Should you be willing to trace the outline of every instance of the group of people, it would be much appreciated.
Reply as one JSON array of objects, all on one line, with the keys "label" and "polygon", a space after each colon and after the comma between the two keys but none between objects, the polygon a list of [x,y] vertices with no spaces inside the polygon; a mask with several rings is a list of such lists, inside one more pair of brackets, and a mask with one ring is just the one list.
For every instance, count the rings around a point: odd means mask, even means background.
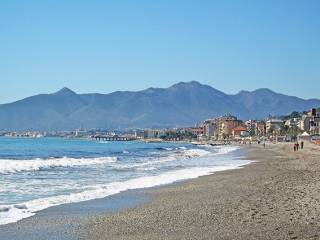
[{"label": "group of people", "polygon": [[299,142],[294,143],[294,151],[298,151],[300,147],[302,150],[304,146],[304,142],[302,140],[300,144],[299,143]]}]

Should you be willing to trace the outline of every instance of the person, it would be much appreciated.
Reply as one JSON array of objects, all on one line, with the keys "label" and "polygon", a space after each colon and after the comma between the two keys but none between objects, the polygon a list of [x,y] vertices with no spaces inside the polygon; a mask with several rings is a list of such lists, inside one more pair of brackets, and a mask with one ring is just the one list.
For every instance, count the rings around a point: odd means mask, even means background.
[{"label": "person", "polygon": [[266,147],[265,141],[263,144],[264,148]]},{"label": "person", "polygon": [[297,147],[297,152],[299,149],[299,143],[297,141],[296,145]]},{"label": "person", "polygon": [[301,141],[301,149],[305,148],[304,147],[304,143],[305,142]]}]

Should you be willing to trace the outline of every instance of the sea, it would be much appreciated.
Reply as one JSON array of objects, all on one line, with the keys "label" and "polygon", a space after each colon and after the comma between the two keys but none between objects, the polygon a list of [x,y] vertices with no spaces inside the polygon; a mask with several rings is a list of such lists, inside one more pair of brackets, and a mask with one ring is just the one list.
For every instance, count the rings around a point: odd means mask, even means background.
[{"label": "sea", "polygon": [[199,177],[219,171],[238,168],[251,162],[245,158],[244,150],[237,146],[228,145],[224,146],[198,145],[187,143],[148,143],[141,141],[115,142],[103,142],[92,140],[53,138],[22,138],[0,137],[0,225],[9,224],[34,215],[40,211],[53,206],[102,198],[128,190],[153,187]]}]

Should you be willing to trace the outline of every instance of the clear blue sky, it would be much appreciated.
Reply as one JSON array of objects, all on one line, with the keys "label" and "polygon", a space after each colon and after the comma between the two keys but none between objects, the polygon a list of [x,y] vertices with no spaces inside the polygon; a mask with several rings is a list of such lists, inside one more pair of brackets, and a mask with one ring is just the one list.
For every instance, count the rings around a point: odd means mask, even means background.
[{"label": "clear blue sky", "polygon": [[235,93],[243,89],[251,90],[263,87],[269,87],[275,91],[307,98],[320,96],[320,0],[255,0],[237,0],[201,1],[175,0],[145,1],[117,0],[113,1],[81,0],[31,0],[25,1],[1,0],[0,8],[0,103],[10,102],[33,94],[54,92],[65,86],[79,93],[90,92],[108,93],[117,90],[140,90],[151,86],[158,87],[166,87],[180,81],[198,80],[228,93]]}]

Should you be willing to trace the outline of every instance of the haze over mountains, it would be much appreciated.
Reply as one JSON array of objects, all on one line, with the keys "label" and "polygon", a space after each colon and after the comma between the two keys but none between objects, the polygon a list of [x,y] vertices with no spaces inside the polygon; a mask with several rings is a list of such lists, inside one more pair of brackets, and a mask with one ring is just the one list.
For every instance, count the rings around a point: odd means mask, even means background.
[{"label": "haze over mountains", "polygon": [[303,111],[313,107],[320,107],[320,99],[303,99],[276,93],[268,89],[259,89],[251,92],[247,91],[242,91],[235,95],[228,95],[210,86],[193,81],[191,82],[181,82],[168,88],[149,88],[145,90],[135,92],[125,91],[119,91],[108,94],[77,94],[68,88],[64,88],[54,94],[42,94],[26,98],[16,102],[0,105],[0,130],[20,131],[33,130],[73,130],[81,127],[87,129],[95,128],[104,129],[145,128],[158,127],[156,128],[191,126],[210,117],[214,117],[229,113],[237,116],[242,119],[263,119],[270,115],[281,115],[296,111]]}]

